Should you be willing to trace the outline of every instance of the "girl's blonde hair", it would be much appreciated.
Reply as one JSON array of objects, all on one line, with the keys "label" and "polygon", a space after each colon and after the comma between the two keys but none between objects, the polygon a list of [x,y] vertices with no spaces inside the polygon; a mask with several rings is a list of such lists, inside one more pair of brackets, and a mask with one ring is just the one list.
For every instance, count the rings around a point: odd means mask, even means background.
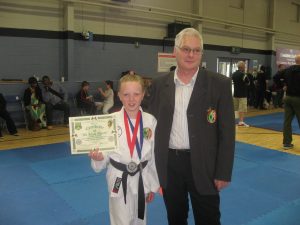
[{"label": "girl's blonde hair", "polygon": [[120,91],[121,85],[126,82],[137,82],[141,85],[143,93],[145,90],[145,86],[143,78],[140,76],[135,74],[133,75],[128,74],[124,76],[120,79],[119,84],[118,91]]}]

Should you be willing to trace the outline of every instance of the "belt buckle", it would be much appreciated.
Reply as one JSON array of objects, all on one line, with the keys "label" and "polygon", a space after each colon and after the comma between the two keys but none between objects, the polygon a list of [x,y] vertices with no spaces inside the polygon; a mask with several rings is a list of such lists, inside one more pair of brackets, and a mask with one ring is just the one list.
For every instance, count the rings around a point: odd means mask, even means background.
[{"label": "belt buckle", "polygon": [[137,171],[138,167],[138,166],[135,162],[131,161],[131,162],[127,164],[126,168],[129,173],[135,173]]}]

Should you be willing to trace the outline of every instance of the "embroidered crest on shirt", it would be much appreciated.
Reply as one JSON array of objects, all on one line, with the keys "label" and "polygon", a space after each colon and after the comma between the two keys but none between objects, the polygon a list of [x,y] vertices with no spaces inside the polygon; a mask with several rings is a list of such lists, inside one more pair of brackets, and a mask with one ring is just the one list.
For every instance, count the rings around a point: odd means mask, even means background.
[{"label": "embroidered crest on shirt", "polygon": [[147,140],[151,139],[152,135],[152,130],[149,128],[147,127],[143,129],[143,134],[145,139]]},{"label": "embroidered crest on shirt", "polygon": [[217,118],[217,115],[215,110],[211,108],[210,107],[207,111],[207,121],[212,124],[216,122]]},{"label": "embroidered crest on shirt", "polygon": [[112,190],[113,193],[118,193],[121,185],[122,179],[123,178],[117,177],[115,181],[114,186]]}]

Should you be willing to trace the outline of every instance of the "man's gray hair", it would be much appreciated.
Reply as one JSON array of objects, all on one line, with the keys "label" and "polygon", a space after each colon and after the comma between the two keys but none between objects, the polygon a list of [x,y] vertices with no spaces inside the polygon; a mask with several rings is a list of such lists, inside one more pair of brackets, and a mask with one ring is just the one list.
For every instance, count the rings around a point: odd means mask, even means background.
[{"label": "man's gray hair", "polygon": [[245,62],[243,61],[239,61],[237,64],[237,66],[238,68],[243,67],[245,67]]},{"label": "man's gray hair", "polygon": [[191,36],[195,37],[199,39],[201,44],[200,45],[201,50],[203,50],[203,39],[201,34],[196,29],[192,28],[186,28],[184,29],[176,35],[175,42],[175,47],[182,47],[183,38],[187,36]]}]

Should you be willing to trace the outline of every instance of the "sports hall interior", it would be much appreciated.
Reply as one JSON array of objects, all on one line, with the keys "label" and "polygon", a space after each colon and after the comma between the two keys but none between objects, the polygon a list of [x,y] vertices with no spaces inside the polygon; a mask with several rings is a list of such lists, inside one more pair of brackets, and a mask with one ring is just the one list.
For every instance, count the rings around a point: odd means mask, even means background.
[{"label": "sports hall interior", "polygon": [[[45,129],[33,131],[27,129],[22,104],[22,98],[29,77],[34,76],[39,80],[46,75],[63,86],[68,91],[71,116],[79,116],[79,112],[74,102],[74,97],[80,88],[81,82],[85,80],[91,83],[91,93],[97,98],[97,87],[102,86],[104,80],[114,80],[115,90],[122,71],[134,70],[138,74],[150,80],[167,73],[172,61],[164,61],[159,54],[172,54],[174,43],[174,36],[178,30],[187,27],[194,27],[202,34],[204,42],[204,51],[201,65],[208,70],[229,76],[235,71],[238,60],[246,60],[248,72],[264,64],[271,85],[273,76],[277,71],[278,49],[287,49],[300,52],[300,0],[294,0],[43,0],[0,0],[0,91],[7,100],[8,109],[18,128],[18,136],[9,135],[5,129],[5,124],[0,120],[3,136],[0,140],[0,225],[50,224],[65,225],[77,225],[109,224],[105,175],[92,173],[87,155],[71,156],[69,129],[61,124],[61,113],[56,113],[54,129],[50,130]],[[297,122],[293,120],[293,138],[294,148],[290,150],[283,150],[282,145],[283,108],[276,108],[270,103],[265,111],[249,107],[245,120],[251,127],[236,127],[236,152],[232,184],[224,192],[221,204],[223,225],[298,225],[300,220],[300,129]],[[161,196],[157,196],[153,204],[149,209],[148,224],[153,225],[166,225],[166,217]],[[195,224],[190,215],[189,224]]]}]

